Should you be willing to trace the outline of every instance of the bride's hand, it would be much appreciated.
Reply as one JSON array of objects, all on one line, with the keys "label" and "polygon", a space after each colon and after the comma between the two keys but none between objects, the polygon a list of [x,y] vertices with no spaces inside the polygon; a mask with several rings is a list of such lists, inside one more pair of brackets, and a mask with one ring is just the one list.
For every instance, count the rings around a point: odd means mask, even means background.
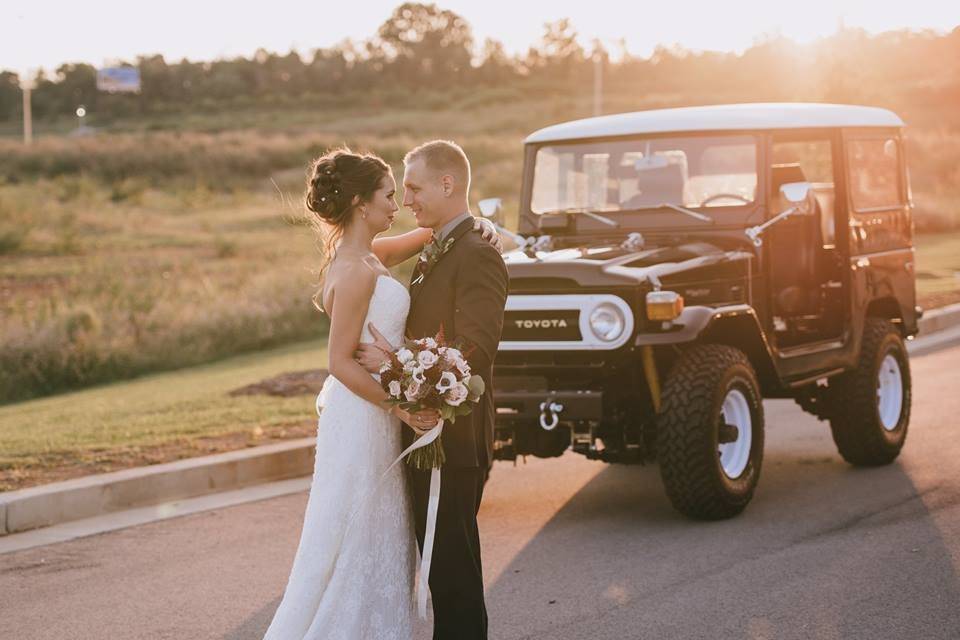
[{"label": "bride's hand", "polygon": [[391,412],[412,429],[420,436],[426,433],[436,426],[440,418],[440,412],[434,409],[429,409],[411,413],[395,406]]},{"label": "bride's hand", "polygon": [[502,254],[503,246],[502,239],[493,223],[485,218],[476,217],[474,221],[474,230],[481,231],[481,237],[496,248]]},{"label": "bride's hand", "polygon": [[382,366],[389,361],[390,354],[394,351],[394,347],[386,339],[377,329],[372,322],[368,324],[369,331],[374,338],[374,343],[360,343],[354,354],[354,359],[366,370],[371,373],[379,373]]}]

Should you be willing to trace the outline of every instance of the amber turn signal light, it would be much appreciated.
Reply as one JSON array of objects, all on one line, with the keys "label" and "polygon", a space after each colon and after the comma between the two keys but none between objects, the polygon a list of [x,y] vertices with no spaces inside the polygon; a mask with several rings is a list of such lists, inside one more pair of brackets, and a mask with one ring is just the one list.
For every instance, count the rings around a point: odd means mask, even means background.
[{"label": "amber turn signal light", "polygon": [[682,296],[675,292],[671,291],[653,291],[646,294],[646,314],[649,319],[655,321],[670,321],[676,319],[684,309],[684,302]]}]

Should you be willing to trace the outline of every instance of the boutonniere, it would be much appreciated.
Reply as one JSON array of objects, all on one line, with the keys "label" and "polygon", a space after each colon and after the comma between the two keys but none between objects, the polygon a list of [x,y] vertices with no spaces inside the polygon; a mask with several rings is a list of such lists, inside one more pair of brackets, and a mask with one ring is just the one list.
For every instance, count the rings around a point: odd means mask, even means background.
[{"label": "boutonniere", "polygon": [[450,237],[441,243],[434,239],[424,247],[419,257],[416,267],[418,275],[412,284],[418,284],[423,281],[426,276],[443,255],[451,248],[455,241],[455,237]]}]

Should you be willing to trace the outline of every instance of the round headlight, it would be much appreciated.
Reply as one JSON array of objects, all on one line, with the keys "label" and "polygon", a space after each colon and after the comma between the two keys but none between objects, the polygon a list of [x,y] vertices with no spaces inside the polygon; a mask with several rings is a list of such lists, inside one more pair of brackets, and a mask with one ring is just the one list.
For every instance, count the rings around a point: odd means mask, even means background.
[{"label": "round headlight", "polygon": [[609,303],[602,303],[595,308],[592,312],[589,319],[590,328],[595,335],[602,340],[610,342],[619,338],[624,331],[625,323],[623,315],[619,308]]}]

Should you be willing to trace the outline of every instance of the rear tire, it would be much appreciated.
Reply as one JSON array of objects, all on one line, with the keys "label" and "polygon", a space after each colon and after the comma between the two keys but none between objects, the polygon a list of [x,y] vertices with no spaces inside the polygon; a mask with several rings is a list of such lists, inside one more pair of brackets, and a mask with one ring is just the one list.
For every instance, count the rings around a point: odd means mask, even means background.
[{"label": "rear tire", "polygon": [[[763,454],[764,426],[762,399],[756,375],[744,353],[726,345],[698,345],[687,350],[675,364],[665,382],[658,422],[657,448],[661,477],[669,499],[677,510],[692,518],[710,520],[724,519],[739,514],[751,500],[759,478]],[[721,423],[737,425],[736,440],[721,444]]]},{"label": "rear tire", "polygon": [[848,463],[859,466],[877,466],[891,463],[899,454],[905,441],[910,416],[912,389],[908,355],[900,334],[889,320],[868,317],[865,325],[862,345],[857,368],[832,379],[829,384],[831,400],[831,431],[839,453]]}]

